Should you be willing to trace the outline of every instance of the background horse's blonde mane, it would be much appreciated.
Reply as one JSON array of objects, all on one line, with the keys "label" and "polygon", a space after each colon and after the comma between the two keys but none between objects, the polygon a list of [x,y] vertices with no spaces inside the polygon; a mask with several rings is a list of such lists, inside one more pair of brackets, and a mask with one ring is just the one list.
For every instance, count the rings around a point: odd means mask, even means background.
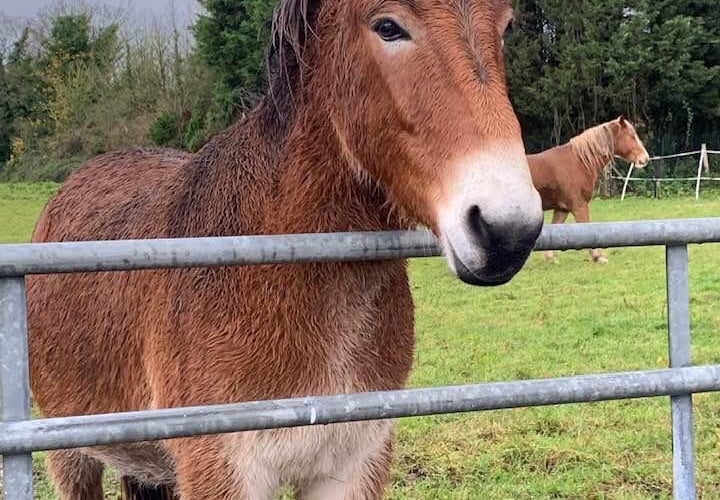
[{"label": "background horse's blonde mane", "polygon": [[571,147],[583,166],[589,171],[597,168],[596,165],[600,163],[602,169],[614,163],[615,153],[615,134],[611,126],[612,122],[608,122],[589,129],[570,140]]}]

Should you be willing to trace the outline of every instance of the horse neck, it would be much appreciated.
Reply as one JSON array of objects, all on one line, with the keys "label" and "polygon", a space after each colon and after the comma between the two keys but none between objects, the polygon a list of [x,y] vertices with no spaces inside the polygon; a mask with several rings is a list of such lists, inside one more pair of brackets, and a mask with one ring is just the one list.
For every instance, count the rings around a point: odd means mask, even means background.
[{"label": "horse neck", "polygon": [[600,175],[607,165],[608,165],[612,162],[613,156],[611,155],[604,155],[601,157],[596,157],[591,163],[588,167],[594,174],[596,176]]},{"label": "horse neck", "polygon": [[307,232],[372,231],[399,228],[399,220],[391,215],[391,210],[381,189],[373,182],[363,177],[350,165],[336,136],[326,117],[315,119],[311,116],[301,120],[302,126],[293,130],[279,159],[280,166],[273,220],[268,222],[268,230],[273,233],[284,232],[292,233]]},{"label": "horse neck", "polygon": [[345,160],[338,140],[326,117],[303,113],[288,127],[287,135],[281,138],[264,122],[262,110],[258,110],[242,123],[235,124],[202,150],[184,171],[177,203],[171,214],[171,224],[180,228],[178,236],[228,236],[232,235],[331,232],[359,230],[368,231],[400,228],[400,219],[392,215],[383,193],[376,185],[361,178]]},{"label": "horse neck", "polygon": [[607,165],[612,162],[614,156],[609,154],[605,155],[595,156],[588,162],[585,162],[576,152],[571,143],[567,143],[564,147],[566,147],[571,151],[572,155],[576,158],[580,168],[583,171],[595,181]]}]

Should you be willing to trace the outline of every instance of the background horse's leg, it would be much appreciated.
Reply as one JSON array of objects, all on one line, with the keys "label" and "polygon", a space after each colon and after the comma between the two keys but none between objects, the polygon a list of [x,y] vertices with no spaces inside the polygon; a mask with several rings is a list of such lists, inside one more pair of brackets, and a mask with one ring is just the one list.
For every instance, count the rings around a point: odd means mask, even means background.
[{"label": "background horse's leg", "polygon": [[[553,214],[552,224],[563,224],[567,219],[569,212],[557,209],[556,209]],[[546,261],[553,262],[557,262],[555,255],[553,251],[546,251],[544,255]]]},{"label": "background horse's leg", "polygon": [[102,477],[104,464],[78,451],[62,451],[49,452],[47,458],[47,467],[60,500],[103,500]]},{"label": "background horse's leg", "polygon": [[[581,223],[590,223],[589,205],[585,204],[573,212],[576,222]],[[603,256],[600,249],[591,249],[590,254],[593,262],[604,264],[608,262],[607,258]]]}]

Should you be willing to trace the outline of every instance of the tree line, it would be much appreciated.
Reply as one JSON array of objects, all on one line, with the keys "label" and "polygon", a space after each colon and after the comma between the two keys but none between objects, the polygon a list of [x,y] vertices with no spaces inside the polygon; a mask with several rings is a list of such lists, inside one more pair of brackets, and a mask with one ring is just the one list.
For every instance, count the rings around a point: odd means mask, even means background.
[{"label": "tree line", "polygon": [[714,0],[518,0],[518,29],[509,44],[508,65],[511,94],[527,135],[528,149],[539,149],[561,141],[591,125],[623,114],[639,124],[641,134],[656,155],[698,147],[701,142],[719,143],[720,134],[720,3]]},{"label": "tree line", "polygon": [[[200,0],[200,15],[184,25],[171,14],[166,22],[138,25],[117,14],[67,7],[21,26],[0,20],[0,179],[61,179],[87,157],[115,149],[151,145],[197,150],[213,134],[241,115],[263,91],[264,54],[275,0]],[[528,151],[537,151],[565,141],[588,126],[623,115],[634,121],[653,153],[660,154],[696,148],[703,141],[720,148],[720,4],[714,0],[516,0],[516,20],[506,43],[506,63],[511,96],[523,128]]]}]

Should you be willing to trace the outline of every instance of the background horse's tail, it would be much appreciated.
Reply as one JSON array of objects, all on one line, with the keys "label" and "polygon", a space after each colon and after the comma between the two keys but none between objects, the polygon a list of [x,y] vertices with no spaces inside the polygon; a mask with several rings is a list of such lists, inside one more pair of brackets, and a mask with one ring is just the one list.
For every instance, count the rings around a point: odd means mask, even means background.
[{"label": "background horse's tail", "polygon": [[172,487],[167,485],[155,486],[144,485],[140,483],[133,478],[125,476],[121,480],[122,500],[178,500]]}]

